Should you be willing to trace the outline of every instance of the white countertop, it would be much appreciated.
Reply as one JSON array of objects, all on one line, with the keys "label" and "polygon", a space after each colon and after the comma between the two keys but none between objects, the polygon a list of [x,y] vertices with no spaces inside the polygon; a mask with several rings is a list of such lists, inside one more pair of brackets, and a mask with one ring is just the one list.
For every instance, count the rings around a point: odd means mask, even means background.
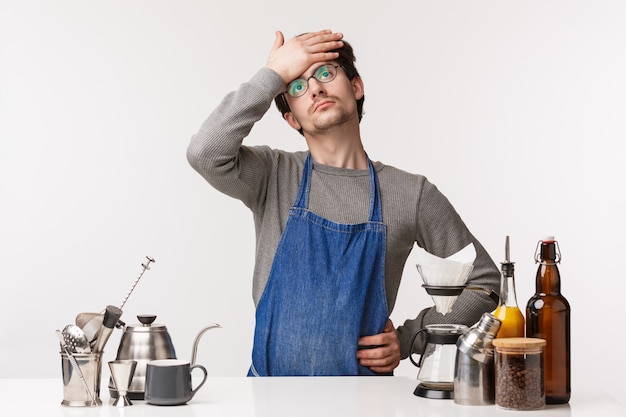
[{"label": "white countertop", "polygon": [[209,377],[206,383],[187,405],[166,407],[150,405],[144,401],[134,400],[132,406],[121,408],[113,407],[104,380],[100,395],[103,405],[96,407],[62,407],[63,391],[61,378],[35,379],[0,379],[0,416],[30,415],[51,417],[56,416],[72,417],[79,416],[148,417],[167,416],[175,417],[228,416],[280,417],[284,416],[347,417],[392,417],[417,416],[440,417],[460,416],[467,417],[511,416],[517,414],[528,414],[556,416],[595,417],[626,416],[626,409],[597,387],[576,388],[568,405],[548,406],[542,410],[530,411],[509,411],[500,409],[495,406],[464,406],[455,404],[452,400],[441,400],[421,398],[412,394],[418,381],[405,377],[285,377],[263,378],[231,377]]}]

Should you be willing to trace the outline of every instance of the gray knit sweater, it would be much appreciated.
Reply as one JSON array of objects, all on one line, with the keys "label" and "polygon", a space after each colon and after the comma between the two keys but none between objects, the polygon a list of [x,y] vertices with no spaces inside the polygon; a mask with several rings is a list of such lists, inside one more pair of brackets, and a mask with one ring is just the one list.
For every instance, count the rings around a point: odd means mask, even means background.
[{"label": "gray knit sweater", "polygon": [[[252,290],[253,299],[256,306],[265,287],[277,245],[287,220],[289,209],[295,201],[307,152],[288,152],[264,146],[246,146],[241,144],[256,122],[261,119],[272,104],[274,97],[285,89],[282,79],[270,69],[262,68],[246,83],[227,95],[201,126],[199,132],[192,137],[187,152],[188,163],[216,189],[243,202],[253,213],[256,236],[256,254]],[[383,221],[387,227],[387,245],[385,265],[386,294],[390,313],[393,309],[406,260],[415,244],[440,257],[447,257],[473,242],[477,252],[474,269],[467,283],[499,292],[499,271],[480,243],[476,240],[446,197],[423,176],[409,173],[376,161],[369,155],[378,174],[382,203]],[[368,220],[370,189],[368,171],[344,169],[314,163],[308,209],[337,223],[360,223]],[[455,304],[452,312],[445,315],[436,312],[434,307],[416,306],[417,317],[406,321],[397,329],[402,348],[402,357],[406,358],[411,351],[421,352],[423,339],[419,339],[414,348],[409,347],[413,334],[424,325],[435,323],[462,323],[470,325],[478,321],[483,312],[493,310],[496,305],[485,293],[465,290]]]}]

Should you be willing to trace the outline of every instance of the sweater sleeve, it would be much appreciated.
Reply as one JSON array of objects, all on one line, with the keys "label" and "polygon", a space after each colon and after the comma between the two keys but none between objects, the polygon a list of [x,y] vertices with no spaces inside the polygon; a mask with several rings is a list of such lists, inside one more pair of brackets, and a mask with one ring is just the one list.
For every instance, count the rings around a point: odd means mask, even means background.
[{"label": "sweater sleeve", "polygon": [[401,358],[406,358],[412,353],[421,353],[425,346],[425,333],[420,334],[412,347],[413,337],[417,331],[427,325],[448,323],[472,325],[479,321],[483,313],[495,309],[496,303],[490,295],[492,291],[497,294],[499,290],[500,274],[495,264],[480,242],[472,235],[448,199],[430,182],[426,181],[423,188],[418,209],[418,235],[415,241],[427,251],[439,257],[447,257],[455,253],[470,243],[474,245],[476,252],[473,269],[467,281],[467,286],[480,287],[486,291],[465,290],[461,293],[452,307],[452,311],[444,315],[436,311],[434,306],[422,310],[415,319],[406,320],[397,330],[401,345]]},{"label": "sweater sleeve", "polygon": [[249,207],[254,206],[264,193],[265,181],[270,165],[271,152],[268,147],[247,147],[242,145],[244,138],[247,137],[255,123],[261,119],[270,107],[274,98],[285,88],[283,82],[278,74],[267,68],[261,68],[249,81],[241,84],[237,90],[230,92],[205,120],[197,133],[193,135],[187,149],[187,159],[191,166],[216,189],[234,198],[240,199]]}]

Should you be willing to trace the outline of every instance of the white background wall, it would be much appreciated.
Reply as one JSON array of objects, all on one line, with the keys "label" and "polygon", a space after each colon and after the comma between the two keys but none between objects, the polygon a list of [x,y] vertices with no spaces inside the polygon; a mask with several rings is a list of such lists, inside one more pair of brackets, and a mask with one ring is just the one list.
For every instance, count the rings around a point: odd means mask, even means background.
[{"label": "white background wall", "polygon": [[[54,330],[71,323],[79,312],[100,311],[108,304],[119,305],[139,273],[146,254],[156,259],[127,302],[123,319],[135,324],[137,314],[154,313],[169,330],[180,358],[190,359],[193,339],[202,327],[216,321],[224,327],[204,335],[197,357],[216,377],[246,374],[254,322],[251,290],[254,236],[251,215],[241,203],[219,194],[189,167],[184,154],[190,137],[221,98],[264,66],[277,29],[288,37],[324,27],[343,32],[355,49],[367,92],[362,130],[366,148],[373,159],[428,176],[446,194],[498,264],[504,258],[504,235],[510,235],[516,270],[518,302],[523,307],[534,291],[536,242],[545,234],[555,234],[562,250],[562,289],[572,305],[572,364],[574,380],[602,384],[616,399],[626,368],[618,339],[624,289],[624,199],[626,115],[626,3],[617,0],[465,1],[411,1],[299,3],[285,0],[216,2],[195,0],[75,1],[0,0],[0,309],[3,320],[0,348],[0,377],[60,377],[60,362]],[[284,123],[273,107],[246,142],[297,150],[306,147],[302,139]],[[413,258],[409,258],[393,320],[398,324],[432,302],[421,288]],[[105,360],[114,359],[122,331],[117,329],[106,348]],[[396,374],[416,376],[416,369],[406,360]]]}]

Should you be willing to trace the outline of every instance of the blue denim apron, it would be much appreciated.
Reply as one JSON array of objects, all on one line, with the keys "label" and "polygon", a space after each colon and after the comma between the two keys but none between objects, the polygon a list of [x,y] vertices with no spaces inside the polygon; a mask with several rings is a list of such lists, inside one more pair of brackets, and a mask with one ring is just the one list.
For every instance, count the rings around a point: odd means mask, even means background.
[{"label": "blue denim apron", "polygon": [[368,222],[359,224],[342,224],[333,222],[307,210],[313,162],[309,153],[305,163],[299,192],[278,245],[269,278],[256,310],[256,323],[251,367],[248,376],[325,375],[377,375],[368,368],[359,365],[356,355],[360,336],[382,333],[389,317],[385,291],[384,268],[386,245],[386,228],[382,221],[382,212],[377,173],[368,158],[370,182],[370,210]]}]

